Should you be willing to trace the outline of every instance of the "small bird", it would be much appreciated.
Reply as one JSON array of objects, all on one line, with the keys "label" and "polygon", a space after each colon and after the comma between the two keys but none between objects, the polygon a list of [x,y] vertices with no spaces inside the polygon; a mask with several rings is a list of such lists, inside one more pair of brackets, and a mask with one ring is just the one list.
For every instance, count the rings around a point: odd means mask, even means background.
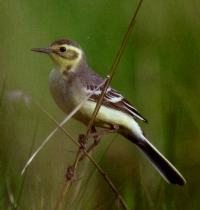
[{"label": "small bird", "polygon": [[[31,50],[34,51],[48,54],[54,63],[54,67],[49,76],[49,87],[53,98],[58,106],[62,110],[67,114],[74,110],[84,99],[104,81],[98,74],[88,67],[85,54],[81,47],[75,41],[63,38],[65,39],[60,39],[54,42],[49,46],[44,48],[35,48]],[[106,92],[100,109],[94,121],[93,125],[96,127],[107,128],[105,129],[119,128],[117,132],[134,143],[139,150],[143,153],[162,176],[168,183],[183,185],[187,182],[186,181],[176,168],[150,143],[135,120],[137,118],[147,123],[147,121],[124,97],[111,87],[109,86]],[[101,93],[102,87],[93,92],[93,94],[73,116],[73,118],[81,122],[87,126],[90,120]]]}]

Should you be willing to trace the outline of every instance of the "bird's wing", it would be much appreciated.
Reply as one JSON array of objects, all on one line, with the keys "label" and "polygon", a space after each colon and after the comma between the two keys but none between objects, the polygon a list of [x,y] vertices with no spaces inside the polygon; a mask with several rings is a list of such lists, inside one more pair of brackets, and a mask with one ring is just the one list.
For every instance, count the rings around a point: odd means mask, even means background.
[{"label": "bird's wing", "polygon": [[[129,103],[121,94],[120,95],[117,91],[110,87],[109,86],[104,96],[104,98],[102,102],[102,105],[108,107],[112,109],[115,109],[122,112],[127,114],[133,117],[133,118],[137,118],[147,123],[149,122]],[[101,87],[95,91],[93,95],[88,99],[91,101],[98,102],[101,93],[103,88]],[[85,89],[88,95],[89,94],[95,89],[97,88],[97,85],[84,83]]]}]

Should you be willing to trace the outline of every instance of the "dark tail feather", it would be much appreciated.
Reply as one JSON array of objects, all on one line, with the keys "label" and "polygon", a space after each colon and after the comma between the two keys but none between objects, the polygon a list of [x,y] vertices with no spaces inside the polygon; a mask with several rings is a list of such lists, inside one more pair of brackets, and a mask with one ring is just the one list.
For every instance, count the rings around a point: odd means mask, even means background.
[{"label": "dark tail feather", "polygon": [[133,141],[130,139],[147,158],[163,177],[167,182],[174,184],[184,185],[186,182],[182,175],[179,172],[161,153],[146,139],[137,141],[137,143],[134,139]]}]

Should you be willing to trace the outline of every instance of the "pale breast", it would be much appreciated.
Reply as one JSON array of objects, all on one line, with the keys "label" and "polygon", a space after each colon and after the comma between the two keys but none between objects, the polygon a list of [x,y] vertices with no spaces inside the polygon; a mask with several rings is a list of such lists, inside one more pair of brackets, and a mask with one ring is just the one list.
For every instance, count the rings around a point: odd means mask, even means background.
[{"label": "pale breast", "polygon": [[49,84],[50,92],[54,100],[59,107],[60,108],[67,114],[69,114],[75,107],[76,106],[73,101],[75,99],[73,99],[74,97],[72,93],[72,87],[70,87],[70,85],[67,79],[63,77],[63,75],[58,71],[54,69],[53,69],[50,74],[49,79]]}]

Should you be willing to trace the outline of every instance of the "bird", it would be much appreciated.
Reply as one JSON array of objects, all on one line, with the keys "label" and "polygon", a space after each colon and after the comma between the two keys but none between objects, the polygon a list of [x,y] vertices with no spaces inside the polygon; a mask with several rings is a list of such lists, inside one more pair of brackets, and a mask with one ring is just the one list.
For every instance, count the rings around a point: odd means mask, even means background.
[{"label": "bird", "polygon": [[[33,51],[47,54],[51,59],[53,61],[54,65],[49,77],[49,84],[50,92],[55,102],[62,111],[68,115],[90,94],[94,91],[94,92],[82,106],[72,117],[87,126],[90,120],[101,93],[102,87],[95,89],[105,80],[88,66],[85,53],[79,44],[72,40],[67,38],[63,38],[53,42],[52,44],[47,47],[41,48],[36,48],[30,49]],[[92,126],[108,129],[118,128],[117,132],[132,142],[141,151],[160,174],[168,183],[182,185],[186,184],[186,181],[182,175],[150,142],[136,121],[136,119],[142,120],[144,122],[148,122],[123,96],[110,86],[108,86],[97,115]]]}]

